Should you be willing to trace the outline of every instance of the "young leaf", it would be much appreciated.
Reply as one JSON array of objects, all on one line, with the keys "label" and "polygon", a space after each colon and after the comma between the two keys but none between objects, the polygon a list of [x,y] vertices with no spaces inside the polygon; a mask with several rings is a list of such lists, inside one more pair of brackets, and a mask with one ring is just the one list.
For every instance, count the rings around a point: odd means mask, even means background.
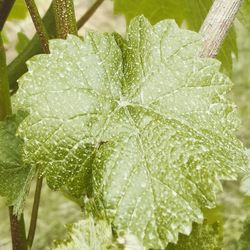
[{"label": "young leaf", "polygon": [[89,217],[88,219],[80,221],[70,226],[68,226],[69,238],[62,243],[57,244],[54,250],[82,250],[80,249],[89,250],[96,250],[115,249],[111,248],[113,241],[111,226],[106,223],[108,222],[102,221],[95,222],[93,218]]},{"label": "young leaf", "polygon": [[24,114],[18,113],[18,114],[7,119],[6,121],[0,122],[0,195],[6,197],[8,206],[14,206],[15,213],[19,213],[23,207],[24,201],[29,190],[30,184],[34,173],[33,169],[22,161],[22,150],[23,142],[20,138],[15,135],[20,122],[24,119]]},{"label": "young leaf", "polygon": [[[114,0],[114,9],[116,13],[120,13],[124,14],[128,23],[132,20],[131,19],[138,15],[144,15],[154,24],[164,19],[175,19],[180,26],[184,21],[188,28],[195,31],[199,31],[200,28],[206,17],[211,6],[212,6],[213,0]],[[226,38],[220,51],[217,58],[223,63],[223,66],[230,75],[232,71],[232,53],[237,55],[237,51],[236,36],[234,27],[233,27]]]},{"label": "young leaf", "polygon": [[113,238],[111,225],[110,225],[105,221],[101,220],[96,222],[92,217],[80,221],[72,225],[68,226],[69,238],[65,240],[56,244],[57,246],[53,249],[56,250],[107,250],[146,250],[137,239],[136,237],[130,234],[125,235],[118,238],[117,240]]},{"label": "young leaf", "polygon": [[[173,21],[163,21],[153,26],[143,17],[137,17],[130,23],[126,39],[109,34],[88,33],[84,41],[71,35],[67,40],[51,40],[51,54],[35,56],[28,64],[29,72],[20,79],[20,87],[16,99],[16,106],[27,110],[31,113],[20,125],[18,132],[25,139],[24,156],[32,165],[39,166],[53,188],[68,185],[73,190],[81,184],[84,192],[93,197],[88,204],[94,214],[101,213],[112,222],[117,231],[131,232],[148,248],[163,248],[170,242],[176,242],[179,232],[190,234],[192,222],[201,222],[203,218],[201,208],[214,206],[216,191],[221,189],[220,179],[234,180],[240,171],[246,169],[248,159],[241,144],[233,134],[238,124],[234,107],[224,98],[231,87],[231,81],[219,71],[220,63],[213,59],[200,58],[199,54],[202,44],[200,36],[193,32],[179,29]],[[94,189],[86,193],[84,185],[90,186]]]}]

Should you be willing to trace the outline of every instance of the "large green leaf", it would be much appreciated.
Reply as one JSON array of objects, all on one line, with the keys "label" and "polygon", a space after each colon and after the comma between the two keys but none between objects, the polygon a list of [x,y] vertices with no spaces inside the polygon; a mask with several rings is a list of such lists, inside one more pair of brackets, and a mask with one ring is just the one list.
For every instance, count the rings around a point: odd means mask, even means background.
[{"label": "large green leaf", "polygon": [[200,58],[199,53],[202,44],[200,36],[193,32],[179,29],[173,21],[163,21],[152,27],[144,17],[139,17],[132,21],[125,40],[118,35],[89,33],[83,41],[71,35],[67,40],[52,40],[50,46],[51,54],[35,56],[28,64],[29,72],[22,77],[16,100],[16,106],[31,112],[18,129],[18,134],[25,138],[24,156],[28,162],[39,167],[54,189],[67,184],[73,193],[76,187],[78,194],[87,193],[89,198],[88,206],[98,217],[102,214],[111,221],[117,231],[129,231],[145,244],[147,248],[162,248],[170,242],[177,242],[178,232],[190,234],[192,222],[201,222],[203,218],[201,207],[214,207],[216,191],[221,189],[220,179],[235,180],[238,172],[246,168],[247,160],[243,147],[233,134],[238,124],[238,120],[235,115],[235,107],[226,100],[225,96],[231,87],[231,81],[219,71],[220,63],[213,59]]},{"label": "large green leaf", "polygon": [[[210,8],[214,0],[114,0],[114,9],[116,13],[123,13],[125,16],[128,24],[131,20],[131,19],[138,15],[144,15],[154,24],[164,19],[175,19],[180,26],[184,22],[190,30],[199,31],[200,28],[205,19]],[[232,68],[232,53],[237,54],[237,50],[235,29],[233,27],[229,33],[225,40],[223,45],[218,55],[218,59],[223,63],[223,65],[227,72],[231,74]]]},{"label": "large green leaf", "polygon": [[22,158],[22,151],[23,141],[15,135],[17,128],[19,124],[23,119],[23,114],[19,113],[13,117],[7,118],[7,121],[0,122],[0,195],[6,197],[7,201],[7,205],[13,205],[14,207],[15,213],[19,213],[22,210],[25,199],[30,187],[30,183],[34,174],[34,170],[29,167],[28,165],[23,163]]}]

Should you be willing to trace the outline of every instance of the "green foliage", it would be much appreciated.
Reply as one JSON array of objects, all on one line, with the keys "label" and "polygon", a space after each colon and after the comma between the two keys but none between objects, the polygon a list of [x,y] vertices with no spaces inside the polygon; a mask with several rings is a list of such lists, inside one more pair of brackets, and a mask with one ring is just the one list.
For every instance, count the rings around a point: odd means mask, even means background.
[{"label": "green foliage", "polygon": [[14,6],[13,7],[8,18],[9,20],[16,19],[24,19],[27,15],[28,12],[27,9],[25,2],[25,0],[15,0]]},{"label": "green foliage", "polygon": [[67,227],[69,236],[68,238],[62,242],[59,241],[53,249],[56,250],[107,250],[146,250],[141,244],[134,235],[128,234],[121,236],[116,240],[113,237],[111,225],[110,225],[105,221],[102,220],[97,222],[91,217],[80,221],[74,224]]},{"label": "green foliage", "polygon": [[203,218],[201,208],[214,206],[216,192],[222,188],[219,179],[235,179],[239,171],[246,168],[247,160],[242,145],[233,135],[238,123],[233,106],[224,98],[231,86],[229,79],[219,72],[220,65],[216,60],[200,58],[201,39],[196,33],[179,29],[173,21],[163,21],[152,27],[144,17],[137,17],[129,26],[126,39],[108,34],[89,33],[83,41],[71,35],[67,40],[51,40],[51,54],[35,56],[28,64],[29,72],[21,79],[16,101],[16,107],[29,111],[30,115],[22,122],[18,130],[19,135],[25,139],[24,152],[25,161],[40,168],[41,172],[46,176],[50,186],[55,189],[66,186],[73,195],[87,194],[89,199],[88,206],[95,215],[102,216],[111,221],[117,232],[130,231],[148,248],[163,248],[170,242],[177,242],[178,233],[190,234],[192,221],[201,222]]},{"label": "green foliage", "polygon": [[237,250],[249,250],[250,248],[250,236],[249,238],[250,234],[250,218],[249,218],[245,221],[244,225],[243,232],[238,242],[238,246]]},{"label": "green foliage", "polygon": [[217,223],[212,224],[212,225],[205,223],[201,225],[197,224],[193,225],[192,233],[188,236],[184,235],[180,235],[179,238],[177,245],[171,244],[167,247],[167,250],[192,250],[196,249],[203,250],[223,250],[222,245],[221,226]]},{"label": "green foliage", "polygon": [[82,250],[80,249],[89,250],[96,250],[115,249],[112,247],[113,243],[113,238],[112,233],[111,226],[106,223],[108,222],[103,221],[99,221],[96,223],[92,217],[85,220],[82,220],[68,227],[68,231],[69,235],[68,239],[63,242],[65,243],[60,243],[53,249],[58,250]]},{"label": "green foliage", "polygon": [[231,93],[233,100],[237,105],[239,113],[241,120],[241,124],[239,132],[238,130],[238,135],[246,147],[250,148],[250,107],[249,103],[250,93],[250,77],[248,67],[249,67],[250,51],[250,45],[249,41],[250,35],[249,31],[239,26],[238,29],[238,33],[239,55],[238,60],[235,64],[233,78],[233,80],[235,83]]},{"label": "green foliage", "polygon": [[240,188],[241,192],[248,196],[250,196],[250,176],[248,175],[246,176],[245,176],[241,182],[241,184]]},{"label": "green foliage", "polygon": [[[205,19],[210,8],[214,0],[114,0],[114,9],[116,13],[123,13],[125,16],[128,24],[134,16],[144,15],[154,24],[162,20],[167,19],[174,19],[180,25],[184,23],[190,29],[198,32],[200,28]],[[222,62],[224,67],[229,74],[233,73],[232,72],[232,53],[237,54],[236,36],[234,26],[229,32],[219,53],[217,58]]]},{"label": "green foliage", "polygon": [[236,250],[238,243],[240,237],[242,233],[243,223],[246,219],[246,218],[250,216],[250,197],[245,196],[240,192],[239,187],[239,181],[235,182],[229,182],[224,182],[224,191],[218,195],[218,201],[217,199],[218,205],[217,210],[222,218],[219,219],[223,227],[223,235],[224,249],[229,250]]},{"label": "green foliage", "polygon": [[23,207],[24,201],[26,197],[29,190],[31,180],[34,175],[34,171],[29,165],[25,164],[22,160],[22,154],[23,140],[15,135],[17,129],[24,116],[23,112],[16,115],[8,118],[6,121],[0,122],[0,195],[6,197],[7,201],[7,205],[13,205],[16,213],[21,212]]},{"label": "green foliage", "polygon": [[18,53],[21,53],[29,42],[29,40],[27,36],[23,33],[22,32],[18,32],[17,34],[18,40],[15,48]]},{"label": "green foliage", "polygon": [[3,42],[5,44],[9,42],[8,38],[4,32],[1,33]]},{"label": "green foliage", "polygon": [[239,13],[238,14],[238,18],[243,25],[250,31],[250,14],[249,16],[250,12],[250,0],[244,0],[241,8],[240,9]]},{"label": "green foliage", "polygon": [[[77,221],[82,220],[83,214],[78,205],[72,202],[66,198],[59,192],[55,192],[50,190],[47,185],[43,185],[40,202],[39,209],[39,216],[37,224],[36,233],[32,249],[37,250],[47,250],[48,246],[52,246],[55,239],[63,240],[67,236],[65,228],[65,224],[71,224]],[[0,249],[3,250],[12,249],[11,235],[8,229],[9,227],[9,223],[8,210],[2,202],[2,205],[0,199],[0,219],[1,223],[0,232]],[[26,229],[28,226],[29,218],[31,217],[32,209],[34,199],[35,185],[35,181],[33,181],[31,187],[29,194],[26,199],[25,204],[24,214],[26,221]]]},{"label": "green foliage", "polygon": [[[250,196],[250,177],[249,172],[248,174],[244,176],[241,180],[240,187],[240,191],[247,196]],[[247,152],[250,157],[250,151],[248,148]]]}]

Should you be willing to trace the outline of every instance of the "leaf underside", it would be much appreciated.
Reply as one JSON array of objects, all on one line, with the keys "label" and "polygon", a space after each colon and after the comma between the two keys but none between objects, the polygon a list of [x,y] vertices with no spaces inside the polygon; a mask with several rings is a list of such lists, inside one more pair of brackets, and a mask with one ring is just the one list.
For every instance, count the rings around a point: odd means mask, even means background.
[{"label": "leaf underside", "polygon": [[17,94],[15,106],[28,111],[30,115],[23,121],[18,130],[18,134],[25,139],[24,158],[33,165],[38,166],[52,189],[66,188],[75,197],[88,196],[88,206],[96,216],[103,216],[111,222],[117,232],[132,232],[147,248],[162,249],[170,242],[177,242],[178,233],[190,234],[192,222],[201,222],[203,218],[201,207],[214,207],[216,191],[221,189],[220,179],[232,180],[236,178],[239,171],[246,169],[247,159],[242,146],[233,134],[238,125],[234,106],[227,101],[225,96],[231,87],[231,82],[227,77],[219,72],[220,63],[213,59],[198,58],[202,39],[196,33],[178,28],[174,21],[163,21],[153,26],[143,17],[138,17],[131,21],[125,40],[117,34],[101,34],[94,32],[89,32],[83,41],[74,36],[69,36],[67,40],[52,40],[50,44],[51,55],[37,55],[28,62],[29,72],[19,80],[20,88]]}]

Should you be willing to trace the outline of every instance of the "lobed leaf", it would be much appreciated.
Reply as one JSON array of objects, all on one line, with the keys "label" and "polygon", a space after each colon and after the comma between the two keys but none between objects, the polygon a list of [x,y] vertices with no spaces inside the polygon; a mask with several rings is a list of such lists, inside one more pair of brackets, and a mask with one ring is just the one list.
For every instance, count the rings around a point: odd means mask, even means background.
[{"label": "lobed leaf", "polygon": [[200,222],[204,219],[200,208],[214,206],[216,192],[221,189],[220,179],[234,180],[240,171],[247,169],[248,159],[241,144],[234,135],[238,122],[235,113],[235,107],[224,98],[231,87],[231,81],[219,71],[220,63],[213,59],[200,58],[199,53],[202,43],[200,36],[193,32],[179,29],[173,21],[163,21],[153,26],[143,17],[138,17],[131,21],[125,40],[117,34],[101,34],[90,31],[83,42],[77,37],[69,36],[67,40],[52,40],[50,48],[52,54],[35,56],[28,64],[29,72],[20,79],[20,87],[16,99],[16,106],[29,111],[30,115],[23,121],[18,130],[19,135],[25,139],[24,156],[27,162],[39,167],[53,189],[58,189],[66,186],[73,195],[82,197],[86,194],[89,199],[87,203],[93,214],[109,220],[117,232],[131,232],[148,248],[164,249],[169,242],[177,242],[179,232],[189,234],[191,230],[192,222]]}]

